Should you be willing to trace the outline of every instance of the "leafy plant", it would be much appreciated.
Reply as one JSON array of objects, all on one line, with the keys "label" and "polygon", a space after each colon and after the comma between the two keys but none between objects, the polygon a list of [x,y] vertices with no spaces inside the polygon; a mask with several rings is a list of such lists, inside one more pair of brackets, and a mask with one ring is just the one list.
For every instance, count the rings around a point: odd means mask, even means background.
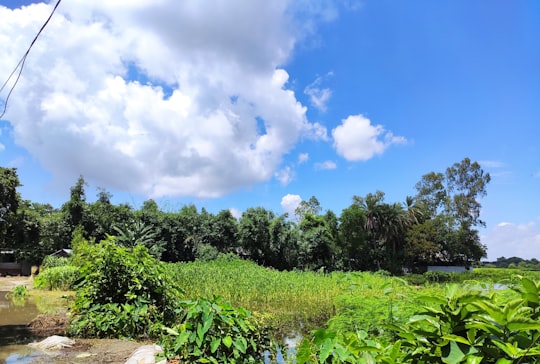
[{"label": "leafy plant", "polygon": [[50,290],[70,290],[74,289],[75,284],[79,278],[79,268],[71,265],[59,265],[61,266],[56,266],[42,270],[34,280],[34,284],[36,288]]},{"label": "leafy plant", "polygon": [[[432,305],[426,305],[420,313],[411,317],[406,325],[397,329],[397,333],[402,339],[402,345],[408,353],[404,360],[419,363],[437,362],[441,360],[446,363],[533,363],[540,354],[539,338],[540,334],[540,324],[531,305],[538,301],[538,286],[533,282],[524,278],[517,290],[522,294],[521,298],[507,300],[502,304],[494,293],[489,293],[469,287],[463,291],[455,284],[447,286],[445,297],[422,297],[426,303],[431,301]],[[524,298],[529,296],[530,300]]]},{"label": "leafy plant", "polygon": [[12,298],[23,298],[27,297],[28,293],[27,287],[23,285],[19,285],[19,286],[14,287],[8,295]]},{"label": "leafy plant", "polygon": [[181,362],[228,363],[260,363],[263,352],[271,348],[269,336],[265,329],[261,328],[253,318],[248,310],[241,308],[233,308],[229,302],[223,302],[220,297],[215,297],[211,300],[203,299],[185,301],[181,302],[182,308],[176,311],[179,315],[177,324],[170,327],[163,327],[164,333],[161,337],[160,344],[164,350],[163,356],[169,359],[177,359]]},{"label": "leafy plant", "polygon": [[61,257],[52,255],[48,255],[46,256],[45,256],[41,265],[42,269],[47,269],[55,267],[64,266],[70,265],[71,262],[69,258],[65,257]]},{"label": "leafy plant", "polygon": [[166,273],[163,264],[152,257],[146,248],[140,245],[131,248],[118,246],[112,236],[98,244],[79,243],[79,255],[78,260],[84,262],[80,270],[81,279],[76,288],[76,297],[72,310],[71,330],[74,335],[88,337],[125,337],[136,338],[157,336],[160,325],[174,322],[180,291]]}]

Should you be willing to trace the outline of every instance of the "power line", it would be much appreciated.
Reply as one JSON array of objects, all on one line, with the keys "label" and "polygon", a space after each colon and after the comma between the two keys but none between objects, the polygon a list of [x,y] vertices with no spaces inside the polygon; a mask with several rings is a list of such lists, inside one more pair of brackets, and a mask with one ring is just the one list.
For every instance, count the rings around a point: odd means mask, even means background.
[{"label": "power line", "polygon": [[4,107],[2,112],[0,115],[0,119],[3,117],[7,109],[8,102],[12,93],[20,78],[25,64],[26,59],[31,49],[38,38],[51,19],[57,8],[61,2],[61,0],[58,0],[52,11],[49,16],[36,35],[25,53],[14,69],[9,76],[0,89],[1,93],[15,73],[19,70],[16,78],[8,94],[4,103]]}]

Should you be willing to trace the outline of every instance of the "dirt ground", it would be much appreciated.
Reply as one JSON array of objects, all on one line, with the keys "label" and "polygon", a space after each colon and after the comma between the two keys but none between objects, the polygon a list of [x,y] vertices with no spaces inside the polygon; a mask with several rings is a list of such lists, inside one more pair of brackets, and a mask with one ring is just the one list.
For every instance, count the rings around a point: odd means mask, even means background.
[{"label": "dirt ground", "polygon": [[29,276],[8,276],[4,277],[0,277],[0,291],[9,291],[15,287],[22,285],[25,285],[28,289],[32,288],[33,284],[33,277]]},{"label": "dirt ground", "polygon": [[[43,359],[37,359],[32,361],[32,363],[50,363],[52,358],[54,363],[61,364],[76,363],[74,364],[107,363],[124,363],[138,347],[151,343],[112,339],[81,339],[75,338],[75,344],[70,348],[65,348],[51,353],[48,357],[44,355]],[[17,286],[24,285],[31,290],[33,286],[33,278],[22,276],[10,276],[6,277],[0,277],[0,291],[9,291]],[[43,317],[48,315],[39,315]]]}]

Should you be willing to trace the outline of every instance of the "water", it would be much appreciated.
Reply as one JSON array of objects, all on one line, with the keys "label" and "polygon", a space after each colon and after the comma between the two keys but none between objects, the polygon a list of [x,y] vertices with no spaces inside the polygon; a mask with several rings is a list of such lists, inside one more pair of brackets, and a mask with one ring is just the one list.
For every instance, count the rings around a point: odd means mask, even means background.
[{"label": "water", "polygon": [[10,292],[0,291],[0,362],[11,363],[27,363],[36,358],[40,357],[38,352],[26,345],[37,338],[28,330],[26,325],[39,314],[39,310],[31,299],[19,300],[13,301],[5,296]]}]

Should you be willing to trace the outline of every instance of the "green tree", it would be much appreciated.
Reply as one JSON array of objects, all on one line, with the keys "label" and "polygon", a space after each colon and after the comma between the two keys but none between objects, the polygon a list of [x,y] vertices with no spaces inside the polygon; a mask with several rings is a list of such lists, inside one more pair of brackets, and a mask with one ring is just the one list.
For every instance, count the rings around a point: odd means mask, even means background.
[{"label": "green tree", "polygon": [[308,213],[314,215],[319,215],[322,210],[322,209],[318,200],[315,196],[312,196],[308,201],[302,200],[299,204],[295,210],[295,215],[297,219],[297,221],[301,222],[304,216],[304,215]]},{"label": "green tree", "polygon": [[267,265],[266,258],[271,249],[270,246],[270,225],[275,216],[273,212],[262,207],[255,208],[248,208],[242,215],[239,222],[239,239],[242,249],[247,253],[250,258],[259,264],[263,265]]},{"label": "green tree", "polygon": [[83,177],[84,176],[80,176],[74,186],[70,188],[70,200],[63,205],[62,209],[65,214],[66,220],[71,228],[74,229],[79,225],[82,225],[83,223],[84,212],[86,207],[86,198],[85,189],[86,183]]},{"label": "green tree", "polygon": [[0,167],[0,241],[4,246],[12,244],[14,242],[9,240],[10,233],[10,229],[12,229],[15,222],[17,212],[21,199],[17,191],[18,187],[22,186],[18,177],[16,168],[8,168]]},{"label": "green tree", "polygon": [[339,221],[339,244],[341,251],[342,264],[345,270],[365,270],[370,268],[370,248],[367,234],[365,229],[366,223],[366,217],[365,212],[358,203],[354,203],[342,211]]},{"label": "green tree", "polygon": [[416,197],[426,208],[427,213],[426,220],[438,218],[446,224],[446,236],[441,237],[440,261],[448,263],[469,265],[473,262],[477,261],[486,256],[486,248],[481,244],[476,226],[486,226],[480,218],[481,205],[479,200],[486,195],[486,187],[490,180],[490,175],[484,172],[477,162],[472,162],[468,157],[446,169],[445,174],[432,172],[423,176],[421,181],[415,185],[418,192]]}]

